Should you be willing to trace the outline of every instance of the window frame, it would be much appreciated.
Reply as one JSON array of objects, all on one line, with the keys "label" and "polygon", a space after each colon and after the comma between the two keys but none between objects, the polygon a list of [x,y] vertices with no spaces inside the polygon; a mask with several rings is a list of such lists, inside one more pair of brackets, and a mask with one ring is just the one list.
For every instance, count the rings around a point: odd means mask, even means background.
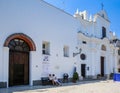
[{"label": "window frame", "polygon": [[46,41],[43,41],[42,44],[42,54],[45,55],[50,55],[50,43]]},{"label": "window frame", "polygon": [[63,56],[65,57],[69,57],[69,46],[64,46],[63,49]]},{"label": "window frame", "polygon": [[102,30],[102,38],[105,38],[107,36],[106,31],[106,29],[103,25]]}]

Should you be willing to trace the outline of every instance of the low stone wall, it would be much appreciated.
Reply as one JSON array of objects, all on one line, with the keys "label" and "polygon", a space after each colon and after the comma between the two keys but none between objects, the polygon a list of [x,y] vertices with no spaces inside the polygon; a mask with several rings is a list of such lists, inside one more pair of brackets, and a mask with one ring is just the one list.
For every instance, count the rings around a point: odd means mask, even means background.
[{"label": "low stone wall", "polygon": [[[42,85],[42,80],[34,80],[33,82],[33,86],[40,85]],[[72,82],[72,78],[68,78],[68,80],[63,80],[63,78],[59,78],[59,81],[60,79],[61,83],[65,83]],[[46,81],[46,83],[47,83],[47,82]]]},{"label": "low stone wall", "polygon": [[7,88],[7,82],[0,82],[0,88]]},{"label": "low stone wall", "polygon": [[33,86],[37,85],[41,85],[42,84],[41,80],[34,80],[33,82]]}]

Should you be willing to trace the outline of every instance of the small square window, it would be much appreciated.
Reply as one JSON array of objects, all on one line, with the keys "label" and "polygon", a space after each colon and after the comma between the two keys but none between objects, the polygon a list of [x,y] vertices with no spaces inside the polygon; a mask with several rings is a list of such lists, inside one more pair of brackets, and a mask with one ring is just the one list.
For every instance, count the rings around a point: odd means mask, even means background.
[{"label": "small square window", "polygon": [[50,53],[50,43],[48,42],[43,42],[42,45],[42,54],[44,54],[49,55]]},{"label": "small square window", "polygon": [[63,51],[64,55],[63,53],[64,57],[69,57],[69,47],[68,46],[64,46]]},{"label": "small square window", "polygon": [[45,50],[42,50],[42,54],[46,54]]},{"label": "small square window", "polygon": [[86,41],[82,41],[83,44],[86,44]]},{"label": "small square window", "polygon": [[45,48],[45,44],[43,42],[42,48]]}]

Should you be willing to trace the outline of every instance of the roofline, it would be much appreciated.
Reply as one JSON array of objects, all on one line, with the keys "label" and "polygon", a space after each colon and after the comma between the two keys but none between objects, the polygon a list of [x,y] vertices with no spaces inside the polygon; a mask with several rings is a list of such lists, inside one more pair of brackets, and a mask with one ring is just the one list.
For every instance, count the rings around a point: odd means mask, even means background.
[{"label": "roofline", "polygon": [[66,12],[63,10],[47,2],[43,0],[41,0],[41,1],[54,8],[55,8],[60,11],[72,17],[72,18],[77,19],[75,17],[67,12]]},{"label": "roofline", "polygon": [[104,18],[98,13],[95,15],[97,15],[109,22],[111,22],[109,20]]}]

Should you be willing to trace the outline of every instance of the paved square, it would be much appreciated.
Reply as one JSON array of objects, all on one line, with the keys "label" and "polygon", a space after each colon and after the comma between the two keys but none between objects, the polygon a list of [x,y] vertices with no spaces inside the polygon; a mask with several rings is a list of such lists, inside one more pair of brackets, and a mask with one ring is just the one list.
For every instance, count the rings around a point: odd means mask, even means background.
[{"label": "paved square", "polygon": [[63,86],[35,86],[31,87],[27,86],[17,87],[11,87],[7,89],[0,89],[0,93],[120,93],[120,82],[114,82],[111,80],[107,81],[86,81],[74,83],[64,83]]}]

